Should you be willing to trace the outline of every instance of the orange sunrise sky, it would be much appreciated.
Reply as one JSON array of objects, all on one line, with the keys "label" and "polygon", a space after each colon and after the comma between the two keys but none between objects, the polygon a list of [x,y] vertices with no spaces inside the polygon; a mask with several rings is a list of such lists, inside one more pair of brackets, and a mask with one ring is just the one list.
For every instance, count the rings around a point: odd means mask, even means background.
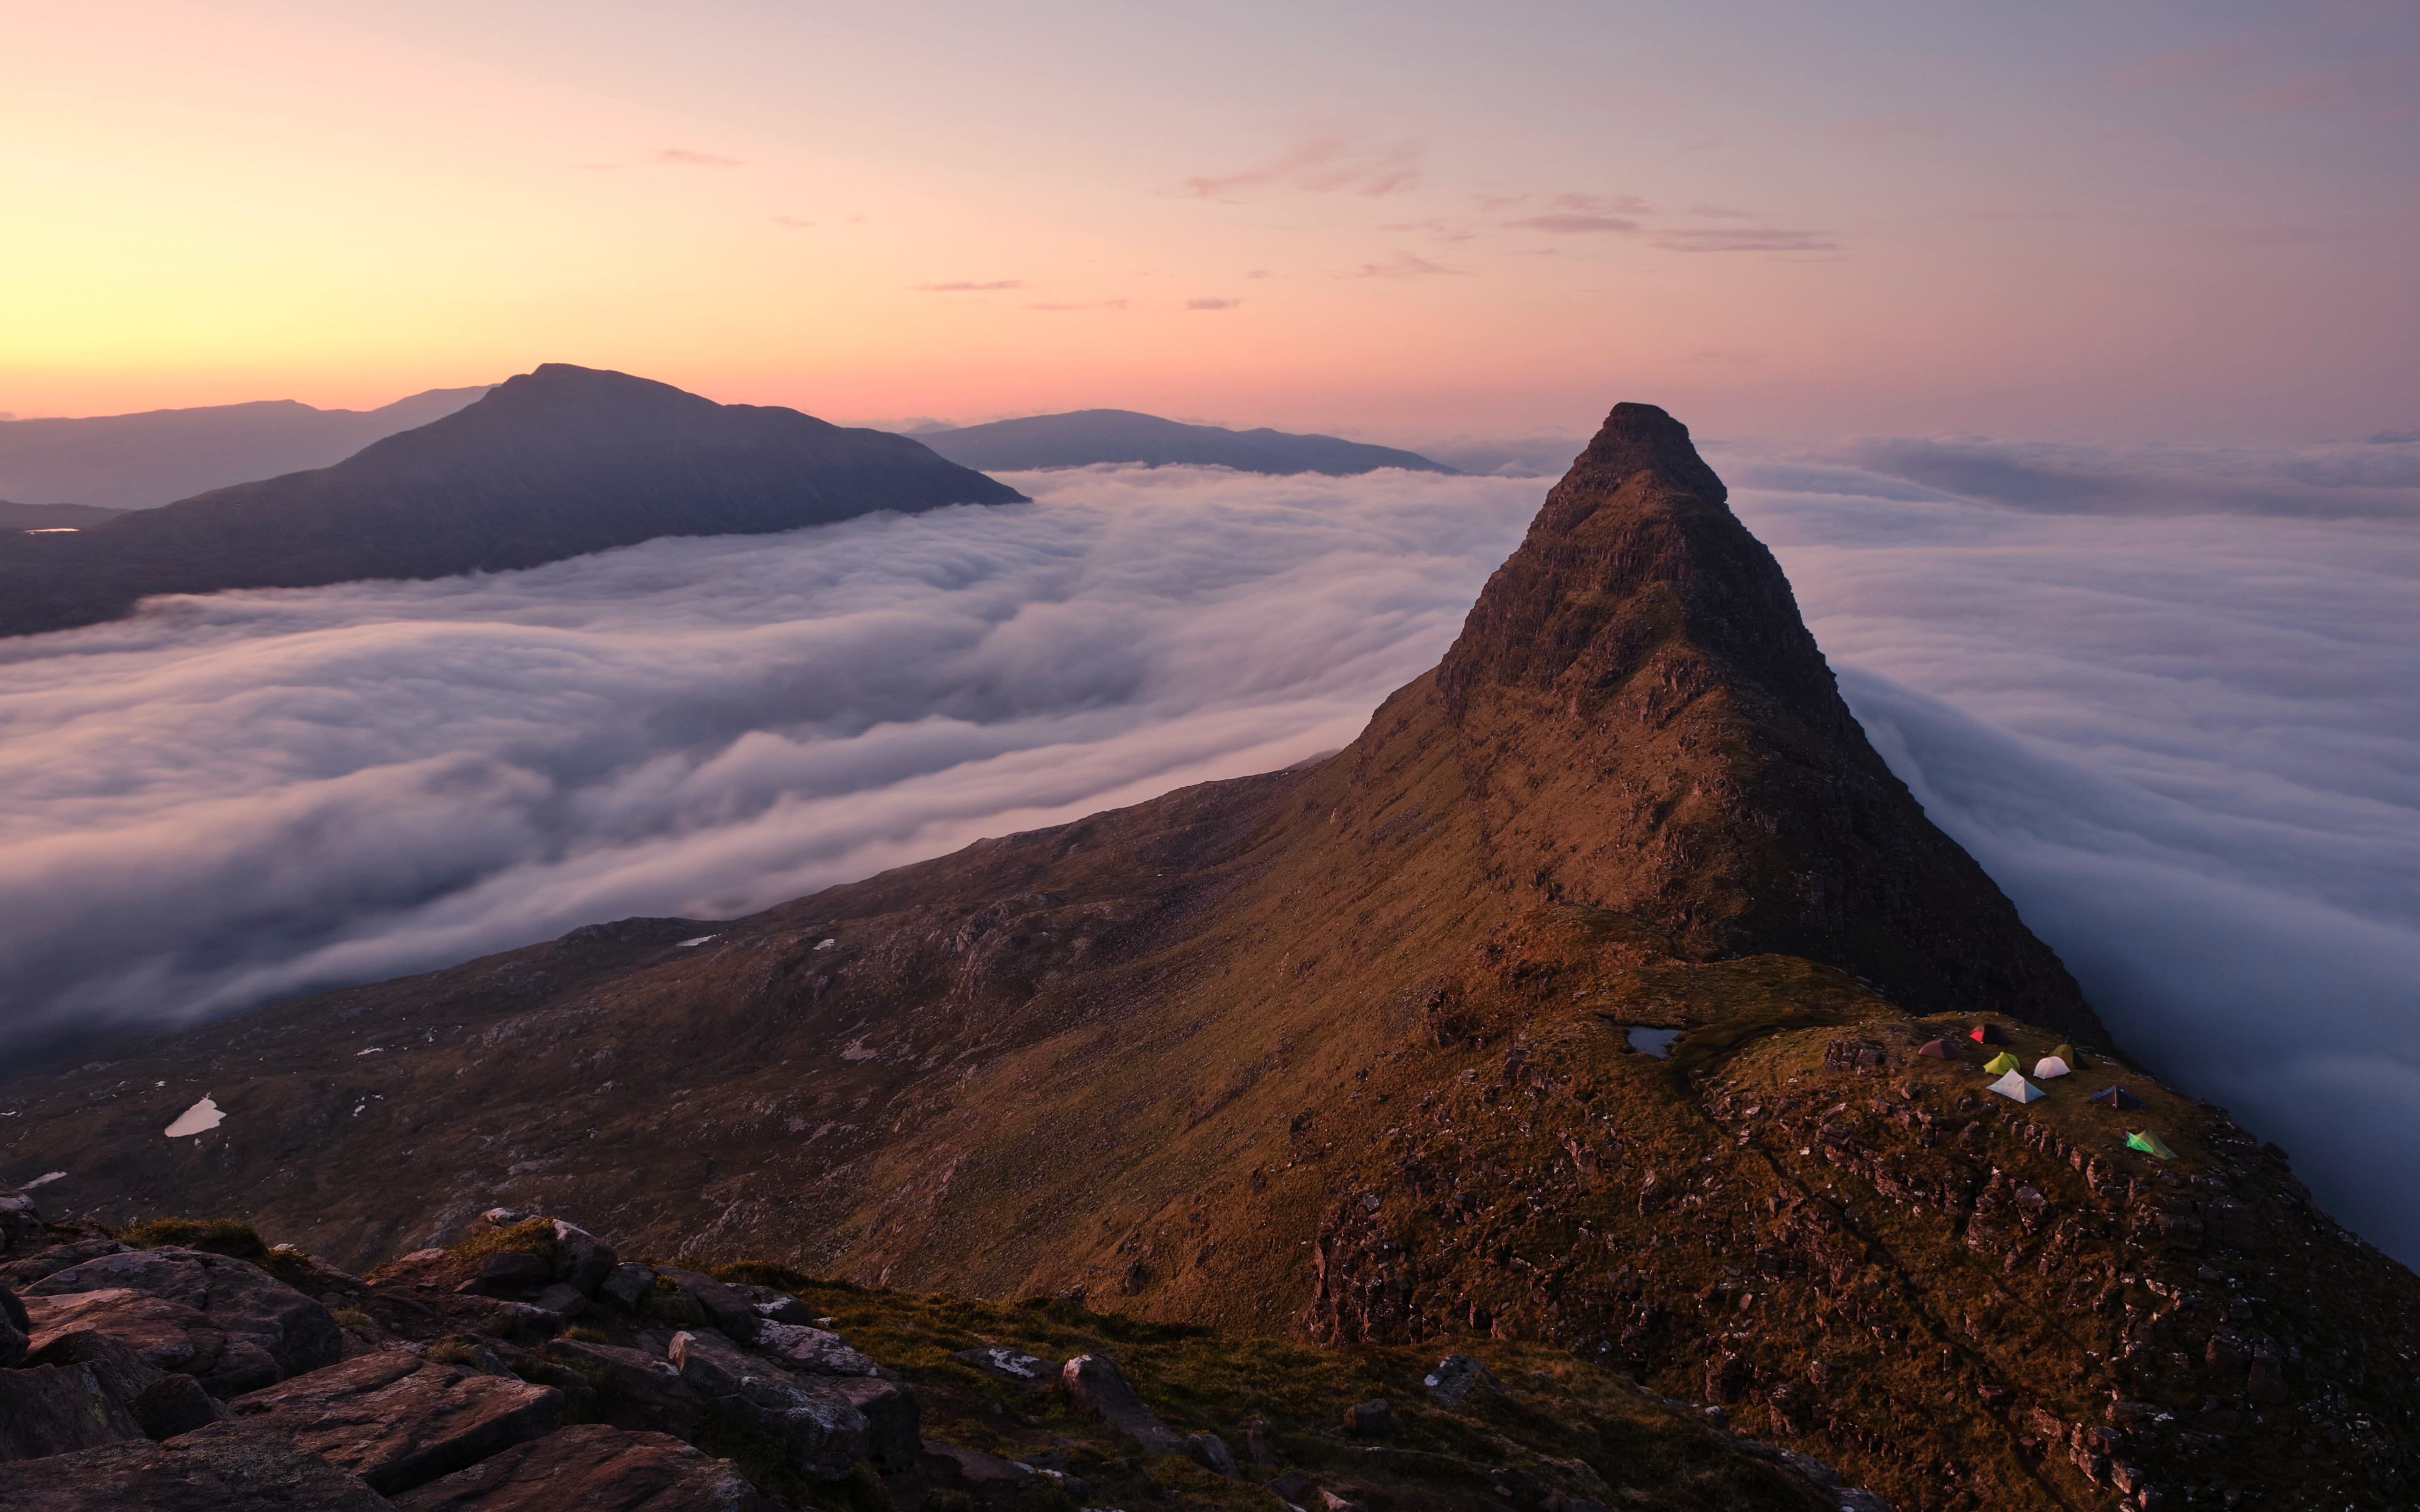
[{"label": "orange sunrise sky", "polygon": [[276,398],[355,409],[560,361],[638,372],[725,400],[789,404],[838,421],[973,420],[1092,406],[1384,438],[1585,426],[1616,397],[1652,398],[1714,433],[1969,432],[2040,438],[2322,439],[2417,424],[2420,16],[2402,5],[1610,4],[847,7],[734,0],[685,5],[106,1],[16,10],[10,23],[0,409],[29,417]]}]

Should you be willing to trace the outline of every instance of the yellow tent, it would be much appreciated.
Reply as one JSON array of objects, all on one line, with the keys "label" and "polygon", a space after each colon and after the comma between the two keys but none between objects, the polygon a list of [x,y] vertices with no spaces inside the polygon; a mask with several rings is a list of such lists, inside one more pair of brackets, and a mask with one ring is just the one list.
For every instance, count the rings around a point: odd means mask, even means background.
[{"label": "yellow tent", "polygon": [[2164,1161],[2176,1158],[2176,1152],[2164,1144],[2153,1131],[2129,1133],[2126,1143],[2128,1148],[2148,1152]]},{"label": "yellow tent", "polygon": [[2088,1070],[2088,1063],[2071,1043],[2062,1043],[2054,1047],[2050,1056],[2062,1061],[2072,1071]]},{"label": "yellow tent", "polygon": [[2004,1051],[1990,1061],[1983,1068],[1987,1072],[1999,1073],[2016,1070],[2020,1064],[2012,1055]]}]

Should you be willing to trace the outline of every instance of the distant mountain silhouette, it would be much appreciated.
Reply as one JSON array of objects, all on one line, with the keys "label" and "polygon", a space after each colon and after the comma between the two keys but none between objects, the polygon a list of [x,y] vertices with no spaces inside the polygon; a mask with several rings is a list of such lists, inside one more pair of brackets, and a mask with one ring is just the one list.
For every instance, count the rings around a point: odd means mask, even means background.
[{"label": "distant mountain silhouette", "polygon": [[317,585],[365,579],[422,579],[530,566],[659,536],[769,532],[833,522],[885,509],[910,513],[954,503],[1023,502],[1023,496],[900,435],[839,427],[783,407],[722,406],[667,385],[617,373],[550,363],[508,381],[465,409],[374,444],[337,466],[220,489],[162,508],[131,513],[70,535],[0,534],[0,634],[34,633],[118,617],[145,594]]},{"label": "distant mountain silhouette", "polygon": [[1319,435],[1298,435],[1264,428],[1242,431],[1182,423],[1123,409],[1089,409],[1060,414],[1026,417],[959,428],[916,431],[916,438],[950,460],[985,471],[1015,471],[1118,463],[1218,466],[1259,473],[1352,475],[1389,467],[1450,474],[1457,471],[1414,453]]},{"label": "distant mountain silhouette", "polygon": [[61,529],[83,530],[96,526],[125,512],[119,509],[76,504],[25,504],[0,500],[0,531],[19,531]]},{"label": "distant mountain silhouette", "polygon": [[85,418],[23,420],[0,424],[0,498],[66,501],[120,509],[147,508],[240,482],[333,465],[380,439],[431,423],[469,405],[489,391],[484,385],[427,391],[371,410],[324,410],[287,399]]}]

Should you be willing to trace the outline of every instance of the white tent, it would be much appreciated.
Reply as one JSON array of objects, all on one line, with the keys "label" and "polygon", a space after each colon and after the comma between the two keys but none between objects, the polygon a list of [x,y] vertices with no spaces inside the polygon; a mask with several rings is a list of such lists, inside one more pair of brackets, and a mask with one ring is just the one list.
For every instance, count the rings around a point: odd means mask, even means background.
[{"label": "white tent", "polygon": [[2071,1070],[2068,1062],[2054,1054],[2044,1057],[2037,1063],[2032,1074],[2037,1078],[2045,1080],[2070,1074]]},{"label": "white tent", "polygon": [[2044,1098],[2046,1094],[2042,1089],[2029,1082],[2017,1070],[2010,1070],[1987,1088],[2024,1104]]}]

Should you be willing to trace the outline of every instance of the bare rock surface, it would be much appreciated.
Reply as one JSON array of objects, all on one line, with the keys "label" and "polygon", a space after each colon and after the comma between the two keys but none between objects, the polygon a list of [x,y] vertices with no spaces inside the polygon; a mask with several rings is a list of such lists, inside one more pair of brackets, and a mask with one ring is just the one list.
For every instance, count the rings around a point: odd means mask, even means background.
[{"label": "bare rock surface", "polygon": [[779,1504],[748,1482],[729,1460],[715,1458],[672,1436],[652,1432],[630,1432],[600,1423],[573,1426],[510,1448],[396,1498],[400,1512],[779,1512]]},{"label": "bare rock surface", "polygon": [[318,1456],[276,1440],[245,1435],[232,1425],[220,1425],[184,1435],[169,1445],[137,1439],[46,1458],[0,1464],[0,1504],[14,1512],[384,1512],[393,1504],[359,1480]]},{"label": "bare rock surface", "polygon": [[26,1288],[26,1297],[52,1297],[113,1289],[131,1289],[185,1304],[198,1311],[225,1339],[230,1359],[240,1353],[251,1368],[247,1347],[267,1356],[274,1371],[270,1380],[300,1374],[334,1363],[341,1355],[342,1334],[325,1306],[247,1261],[204,1251],[170,1247],[104,1255],[52,1273]]},{"label": "bare rock surface", "polygon": [[409,1489],[551,1430],[562,1410],[563,1393],[510,1378],[486,1375],[395,1350],[344,1362],[233,1400],[236,1421],[224,1427],[285,1440],[325,1458],[384,1494]]}]

